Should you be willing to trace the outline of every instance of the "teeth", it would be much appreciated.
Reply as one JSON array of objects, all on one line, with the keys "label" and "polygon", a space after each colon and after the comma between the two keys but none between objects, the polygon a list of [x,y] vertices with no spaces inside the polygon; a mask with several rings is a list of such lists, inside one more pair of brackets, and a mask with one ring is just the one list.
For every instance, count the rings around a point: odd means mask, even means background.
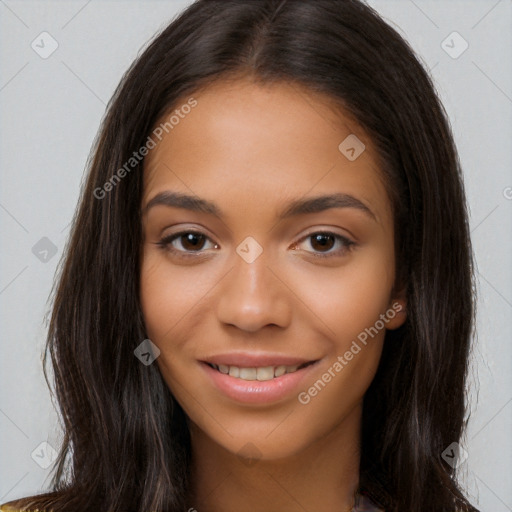
[{"label": "teeth", "polygon": [[282,365],[275,368],[274,373],[275,377],[278,377],[285,374],[287,370],[286,371],[286,366],[285,366]]},{"label": "teeth", "polygon": [[272,367],[260,367],[262,368],[257,368],[256,377],[258,381],[265,381],[274,378],[274,368]]},{"label": "teeth", "polygon": [[[299,367],[299,365],[287,366],[281,365],[275,367],[269,366],[265,367],[251,368],[231,366],[221,364],[219,365],[211,364],[215,369],[224,374],[229,374],[229,376],[248,381],[252,381],[256,380],[261,381],[266,381],[283,375],[287,373],[294,373]],[[305,365],[300,365],[302,367]]]},{"label": "teeth", "polygon": [[220,364],[222,365],[218,365],[218,369],[221,373],[228,374],[229,372],[229,366]]},{"label": "teeth", "polygon": [[240,368],[239,373],[239,378],[245,380],[256,380],[257,374],[257,369],[255,368]]}]

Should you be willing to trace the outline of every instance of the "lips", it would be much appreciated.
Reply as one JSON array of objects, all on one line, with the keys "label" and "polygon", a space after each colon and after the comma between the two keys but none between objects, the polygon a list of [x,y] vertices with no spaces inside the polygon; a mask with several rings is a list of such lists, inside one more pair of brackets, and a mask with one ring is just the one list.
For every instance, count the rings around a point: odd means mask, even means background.
[{"label": "lips", "polygon": [[237,354],[220,354],[206,358],[199,362],[213,386],[225,396],[234,401],[249,404],[262,404],[273,403],[291,397],[300,391],[302,383],[317,365],[319,359],[307,359],[275,354],[256,354],[241,353]]}]

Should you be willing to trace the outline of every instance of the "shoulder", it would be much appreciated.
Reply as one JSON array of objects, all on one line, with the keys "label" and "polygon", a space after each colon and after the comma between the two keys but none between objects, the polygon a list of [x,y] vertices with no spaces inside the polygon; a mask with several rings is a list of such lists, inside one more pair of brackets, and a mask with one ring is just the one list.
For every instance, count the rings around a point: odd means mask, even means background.
[{"label": "shoulder", "polygon": [[41,494],[31,495],[15,499],[5,503],[0,503],[0,512],[53,512],[56,510],[62,510],[65,508],[66,498],[68,498],[74,494],[74,488],[62,490],[50,490]]},{"label": "shoulder", "polygon": [[51,510],[47,508],[48,500],[47,498],[54,493],[49,493],[42,495],[34,496],[30,496],[14,500],[1,504],[0,505],[0,512],[51,512]]},{"label": "shoulder", "polygon": [[0,512],[17,512],[21,510],[19,507],[15,506],[15,502],[8,502],[10,503],[0,504]]},{"label": "shoulder", "polygon": [[16,502],[8,502],[10,503],[1,504],[0,507],[0,512],[47,512],[47,511],[37,508],[33,508],[21,505],[16,505]]}]

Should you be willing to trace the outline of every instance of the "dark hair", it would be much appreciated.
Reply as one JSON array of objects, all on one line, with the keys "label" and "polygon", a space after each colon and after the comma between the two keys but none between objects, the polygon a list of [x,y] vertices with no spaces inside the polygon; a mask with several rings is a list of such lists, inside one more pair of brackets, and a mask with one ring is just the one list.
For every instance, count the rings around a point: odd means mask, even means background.
[{"label": "dark hair", "polygon": [[146,336],[139,299],[142,178],[141,161],[100,200],[95,194],[146,140],[158,120],[176,106],[179,100],[218,80],[246,76],[261,84],[291,82],[335,100],[368,133],[377,150],[394,212],[398,280],[406,286],[407,320],[401,328],[387,332],[379,369],[364,399],[359,490],[390,511],[411,512],[475,511],[457,485],[455,470],[442,459],[442,452],[453,442],[459,442],[465,427],[465,387],[474,316],[473,265],[461,170],[448,121],[430,78],[409,46],[372,8],[357,0],[197,0],[157,36],[127,71],[111,100],[96,141],[56,288],[44,362],[51,354],[56,394],[63,422],[64,436],[49,493],[12,502],[21,507],[78,512],[94,510],[131,511],[184,511],[189,474],[190,441],[185,414],[171,394],[156,365],[143,366],[132,353]]}]

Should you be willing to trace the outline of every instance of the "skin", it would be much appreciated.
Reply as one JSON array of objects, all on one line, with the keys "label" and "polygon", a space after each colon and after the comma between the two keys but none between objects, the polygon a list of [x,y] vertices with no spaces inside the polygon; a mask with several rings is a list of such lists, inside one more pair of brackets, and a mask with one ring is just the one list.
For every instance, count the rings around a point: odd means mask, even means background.
[{"label": "skin", "polygon": [[[395,270],[393,215],[371,141],[352,119],[335,108],[330,99],[292,84],[257,85],[246,78],[230,82],[219,81],[193,95],[198,104],[161,140],[145,159],[144,191],[142,202],[144,239],[141,270],[141,302],[148,335],[161,351],[156,363],[170,389],[189,417],[193,455],[190,506],[200,511],[326,511],[351,509],[358,480],[362,398],[376,373],[386,329],[397,329],[405,321],[405,303],[402,292],[394,292]],[[254,405],[237,403],[217,390],[198,361],[223,352],[279,353],[318,361],[306,382],[278,402]],[[306,405],[299,403],[297,394],[311,387],[350,347],[364,329],[374,324],[396,302],[404,308]],[[355,207],[332,208],[279,220],[277,216],[289,201],[337,192],[351,195],[368,207],[372,214]],[[168,190],[190,194],[215,202],[222,211],[222,217],[159,204],[146,211],[145,206],[157,193]],[[337,147],[349,134],[356,134],[367,148],[355,161],[349,161]],[[202,232],[208,238],[195,249],[180,236],[165,248],[157,245],[162,238],[189,229]],[[252,236],[264,251],[249,264],[235,250],[247,236]],[[310,235],[327,231],[349,238],[354,244],[346,248],[342,241],[328,238],[324,249]],[[314,256],[325,253],[333,255],[327,259]]]}]

